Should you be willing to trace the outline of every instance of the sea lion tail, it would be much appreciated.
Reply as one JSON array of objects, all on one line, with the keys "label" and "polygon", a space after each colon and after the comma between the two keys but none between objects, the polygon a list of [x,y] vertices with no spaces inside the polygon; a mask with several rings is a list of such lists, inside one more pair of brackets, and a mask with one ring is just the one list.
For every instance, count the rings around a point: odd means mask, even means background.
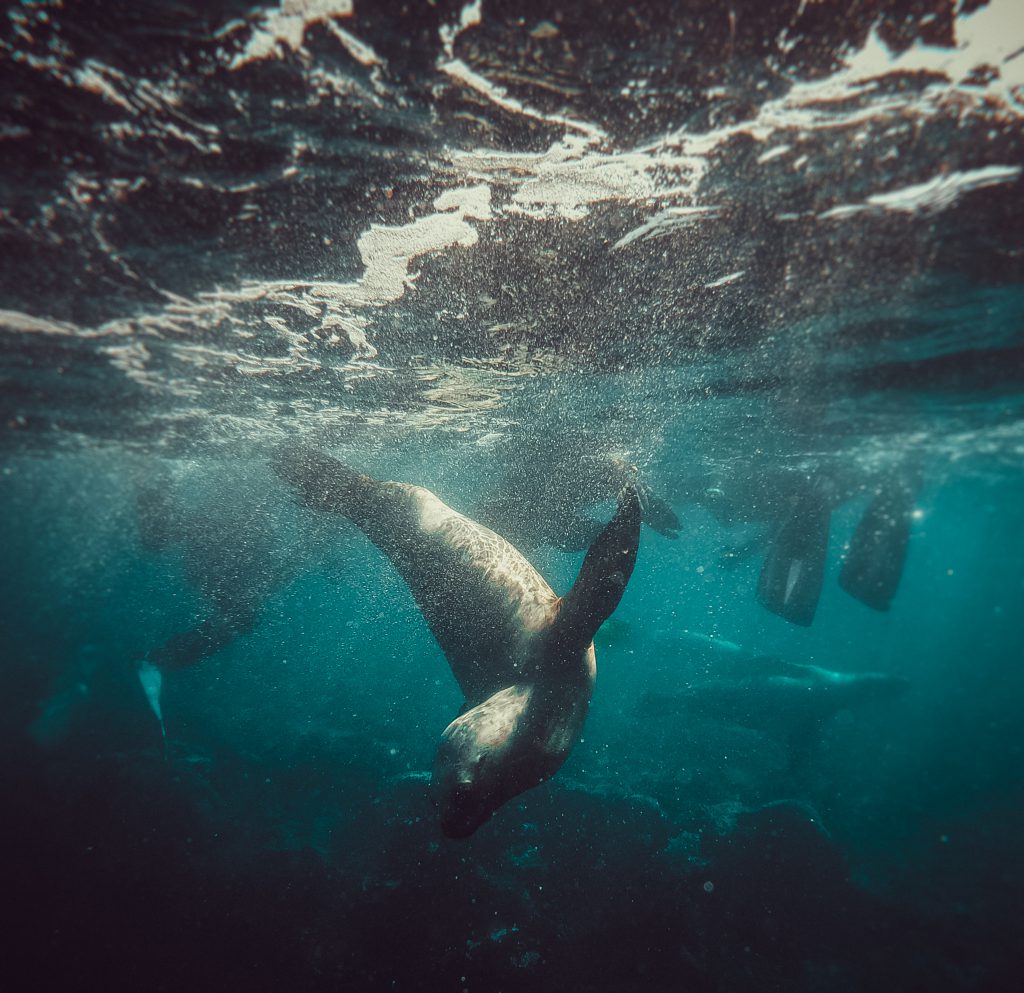
[{"label": "sea lion tail", "polygon": [[576,581],[569,593],[562,600],[554,630],[555,636],[575,645],[588,646],[601,624],[613,613],[618,605],[634,568],[639,541],[642,510],[637,486],[630,481],[619,494],[617,513],[590,546]]},{"label": "sea lion tail", "polygon": [[316,510],[339,513],[353,518],[353,512],[365,499],[373,480],[321,451],[303,446],[280,447],[271,459],[271,466],[280,478],[296,488],[301,504]]}]

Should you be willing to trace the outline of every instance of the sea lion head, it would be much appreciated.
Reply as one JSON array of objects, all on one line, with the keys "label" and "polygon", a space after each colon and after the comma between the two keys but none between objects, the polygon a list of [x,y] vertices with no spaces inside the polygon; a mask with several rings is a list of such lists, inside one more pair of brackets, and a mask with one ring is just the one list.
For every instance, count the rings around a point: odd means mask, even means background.
[{"label": "sea lion head", "polygon": [[466,838],[488,820],[499,807],[512,797],[537,784],[549,773],[542,762],[531,761],[530,735],[524,732],[524,717],[533,689],[525,686],[510,686],[498,692],[477,706],[460,715],[444,732],[435,759],[431,785],[434,802],[439,808],[441,829],[446,837]]}]

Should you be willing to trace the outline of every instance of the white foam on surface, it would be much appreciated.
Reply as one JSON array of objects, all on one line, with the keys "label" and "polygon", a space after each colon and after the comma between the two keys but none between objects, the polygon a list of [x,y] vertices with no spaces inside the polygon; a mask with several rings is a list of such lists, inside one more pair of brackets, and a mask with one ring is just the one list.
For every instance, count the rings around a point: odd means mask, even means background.
[{"label": "white foam on surface", "polygon": [[[407,223],[371,224],[355,238],[363,273],[354,279],[252,281],[199,293],[194,299],[168,294],[166,304],[154,312],[90,328],[0,311],[0,326],[16,332],[104,339],[101,350],[112,366],[146,388],[185,397],[199,395],[195,380],[211,381],[227,367],[249,379],[328,367],[350,378],[392,374],[380,361],[376,312],[416,290],[416,260],[474,247],[485,225],[509,216],[542,222],[584,223],[599,205],[623,206],[628,230],[610,235],[610,251],[643,251],[647,242],[714,219],[722,212],[722,191],[703,193],[703,182],[738,138],[755,141],[745,182],[767,177],[797,181],[831,167],[822,150],[842,144],[885,175],[889,157],[898,157],[899,143],[886,144],[885,128],[907,131],[937,119],[943,127],[963,119],[1015,125],[1024,114],[1024,20],[1020,0],[999,0],[956,18],[954,46],[916,44],[894,53],[873,29],[860,47],[847,49],[835,71],[822,79],[796,81],[745,119],[694,133],[683,126],[623,149],[599,123],[575,116],[571,108],[547,113],[510,94],[456,46],[461,35],[485,23],[485,4],[478,0],[463,5],[456,21],[441,28],[435,82],[484,100],[503,112],[559,131],[545,151],[521,152],[498,148],[451,149],[424,162],[431,193],[412,206]],[[402,93],[384,88],[383,58],[340,21],[354,14],[353,0],[286,0],[224,25],[219,37],[250,35],[238,54],[219,53],[221,70],[298,53],[313,106],[319,93],[402,106]],[[71,60],[14,52],[16,60],[99,97],[119,120],[103,125],[118,143],[156,133],[210,155],[219,153],[220,128],[186,116],[175,80],[135,80],[93,58],[73,68]],[[831,221],[869,211],[908,215],[945,209],[973,190],[1019,180],[1022,166],[1004,161],[944,172],[918,183],[925,170],[888,182],[902,184],[816,214]],[[472,368],[429,370],[437,384],[418,394],[437,405],[410,418],[493,408],[501,402],[498,378],[549,373],[559,359],[542,353],[520,354],[512,344],[502,358]],[[43,207],[35,235],[59,244],[62,228],[51,217],[68,213],[127,277],[135,277],[104,230],[106,205],[128,191],[112,179],[98,185],[88,176],[70,175],[58,202]],[[308,29],[319,24],[364,71],[347,78],[335,63],[318,66],[304,46]],[[242,193],[260,188],[257,181],[226,185],[200,174],[182,180],[198,188]],[[742,282],[744,260],[721,262],[726,275],[704,285],[711,290]],[[304,147],[298,141],[280,177],[288,179],[304,167]],[[779,213],[777,218],[813,217],[816,207],[805,213]],[[500,296],[494,287],[480,286],[473,290]],[[732,98],[723,87],[713,99]]]},{"label": "white foam on surface", "polygon": [[[694,135],[682,128],[632,152],[613,156],[624,166],[638,153],[657,155],[662,166],[668,166],[674,158],[686,163],[695,179],[682,193],[683,205],[694,205],[708,160],[740,135],[749,137],[766,146],[756,162],[764,166],[792,152],[794,142],[831,131],[850,132],[891,119],[900,123],[971,112],[998,120],[1024,116],[1024,21],[1019,0],[994,0],[987,6],[956,18],[956,44],[952,47],[929,46],[918,42],[899,54],[892,51],[873,28],[861,48],[849,51],[836,71],[823,79],[795,82],[784,94],[763,104],[752,118]],[[862,205],[841,205],[819,216],[840,217],[872,208],[912,211],[946,205],[968,190],[1010,180],[1012,166],[998,165],[951,175],[897,194],[881,194]],[[667,233],[678,224],[679,215],[664,209],[618,240],[616,248]],[[885,80],[918,76],[918,87],[885,88]],[[792,171],[800,170],[810,161],[806,152],[789,164]],[[573,217],[584,213],[581,202]]]},{"label": "white foam on surface", "polygon": [[643,224],[627,233],[613,245],[613,250],[621,249],[638,240],[644,240],[665,235],[680,227],[684,227],[699,223],[702,218],[716,216],[721,208],[716,206],[696,207],[682,207],[674,206],[665,208]]},{"label": "white foam on surface", "polygon": [[690,197],[704,174],[706,162],[698,158],[654,151],[639,151],[612,153],[594,149],[592,141],[579,135],[567,135],[544,152],[534,153],[478,152],[452,153],[453,164],[469,176],[512,188],[511,205],[504,210],[541,220],[556,218],[579,221],[587,217],[592,206],[601,202],[644,203],[671,197]]},{"label": "white foam on surface", "polygon": [[877,210],[912,214],[920,212],[936,212],[954,205],[964,194],[974,190],[1015,181],[1020,177],[1022,170],[1021,166],[993,165],[981,169],[941,174],[926,182],[869,196],[864,204],[839,205],[819,214],[820,219],[843,218],[866,211]]}]

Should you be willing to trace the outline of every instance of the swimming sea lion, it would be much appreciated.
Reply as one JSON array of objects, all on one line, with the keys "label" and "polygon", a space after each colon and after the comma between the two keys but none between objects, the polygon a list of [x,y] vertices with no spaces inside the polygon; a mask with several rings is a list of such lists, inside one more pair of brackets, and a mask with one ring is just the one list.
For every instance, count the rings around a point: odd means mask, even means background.
[{"label": "swimming sea lion", "polygon": [[433,769],[431,789],[440,811],[441,828],[447,837],[468,837],[508,800],[550,778],[560,768],[580,735],[597,673],[592,637],[618,604],[635,564],[640,528],[640,503],[636,488],[628,484],[620,494],[617,512],[589,549],[576,582],[561,599],[520,552],[499,535],[454,510],[424,487],[372,479],[316,450],[280,452],[274,463],[279,475],[298,489],[302,501],[313,509],[340,513],[351,519],[392,562],[408,585],[429,627],[441,647],[466,698],[466,707],[443,733]]},{"label": "swimming sea lion", "polygon": [[646,694],[641,706],[646,716],[675,716],[685,712],[722,722],[751,728],[787,744],[794,766],[805,759],[820,735],[826,722],[838,712],[898,696],[910,688],[909,680],[883,672],[845,673],[771,657],[762,657],[748,661],[749,675],[701,680],[676,693]]}]

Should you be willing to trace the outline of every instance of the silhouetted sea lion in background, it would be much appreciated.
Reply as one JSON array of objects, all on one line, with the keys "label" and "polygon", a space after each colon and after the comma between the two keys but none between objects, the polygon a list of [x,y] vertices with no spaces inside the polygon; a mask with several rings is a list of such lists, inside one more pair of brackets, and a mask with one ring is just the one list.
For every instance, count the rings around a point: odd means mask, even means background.
[{"label": "silhouetted sea lion in background", "polygon": [[807,627],[812,623],[820,597],[826,565],[832,510],[846,496],[829,474],[766,466],[749,472],[690,483],[689,498],[705,507],[722,524],[727,527],[742,523],[765,523],[767,527],[763,534],[754,535],[723,554],[720,561],[725,568],[732,568],[763,549],[765,556],[757,587],[757,598],[766,609],[795,624]]},{"label": "silhouetted sea lion in background", "polygon": [[675,716],[685,713],[754,729],[787,744],[793,765],[804,760],[819,737],[826,722],[839,711],[894,697],[906,691],[911,684],[905,678],[879,672],[845,673],[769,657],[748,660],[749,674],[720,678],[702,679],[675,693],[646,694],[641,705],[647,716]]},{"label": "silhouetted sea lion in background", "polygon": [[768,610],[795,624],[808,627],[813,621],[822,588],[827,555],[834,488],[826,478],[820,476],[811,480],[801,480],[795,489],[790,510],[775,527],[758,581],[757,594],[759,602]]},{"label": "silhouetted sea lion in background", "polygon": [[199,509],[185,509],[177,498],[173,481],[165,472],[154,472],[136,485],[136,515],[141,545],[152,554],[180,546],[186,582],[204,596],[211,607],[208,617],[190,629],[179,632],[146,655],[150,663],[162,669],[187,667],[215,654],[235,639],[253,630],[265,601],[296,574],[305,558],[296,541],[292,547],[274,540],[274,521],[268,509],[255,502],[237,496],[206,501]]},{"label": "silhouetted sea lion in background", "polygon": [[620,495],[616,514],[590,547],[574,586],[560,599],[526,558],[502,537],[449,507],[427,489],[407,484],[374,480],[316,450],[279,452],[273,465],[282,478],[294,485],[309,508],[343,514],[358,525],[399,571],[449,662],[467,702],[463,711],[444,731],[434,764],[431,789],[439,808],[442,831],[449,837],[468,837],[506,801],[548,779],[560,768],[578,739],[588,708],[597,671],[592,636],[618,605],[634,566],[640,531],[640,501],[635,487],[627,484]]},{"label": "silhouetted sea lion in background", "polygon": [[134,473],[135,514],[141,546],[151,554],[179,551],[185,582],[204,597],[208,610],[203,620],[170,636],[165,642],[147,651],[137,667],[140,683],[163,731],[161,700],[163,675],[167,670],[185,668],[213,656],[256,627],[265,602],[309,564],[320,536],[281,527],[275,481],[261,464],[252,472],[219,466],[188,477],[193,500],[185,500],[188,490],[161,463],[148,463]]},{"label": "silhouetted sea lion in background", "polygon": [[584,513],[587,508],[614,498],[628,484],[635,486],[640,500],[641,521],[671,540],[678,537],[679,519],[668,504],[637,478],[638,470],[620,456],[603,453],[581,453],[557,447],[553,450],[539,450],[536,445],[530,449],[528,458],[511,451],[509,463],[499,484],[480,501],[475,514],[481,522],[500,531],[518,544],[534,547],[544,544],[566,551],[578,551],[589,547],[605,525]]},{"label": "silhouetted sea lion in background", "polygon": [[842,589],[873,610],[887,610],[899,584],[905,562],[915,497],[920,485],[919,467],[907,465],[868,478],[833,468],[810,472],[774,467],[751,470],[748,475],[691,484],[688,498],[706,507],[723,525],[764,521],[768,525],[766,533],[748,540],[722,557],[726,568],[739,563],[764,546],[766,553],[757,588],[758,599],[765,608],[796,625],[809,626],[813,621],[821,591],[827,558],[832,511],[838,506],[865,493],[873,496],[850,541],[839,579]]}]

